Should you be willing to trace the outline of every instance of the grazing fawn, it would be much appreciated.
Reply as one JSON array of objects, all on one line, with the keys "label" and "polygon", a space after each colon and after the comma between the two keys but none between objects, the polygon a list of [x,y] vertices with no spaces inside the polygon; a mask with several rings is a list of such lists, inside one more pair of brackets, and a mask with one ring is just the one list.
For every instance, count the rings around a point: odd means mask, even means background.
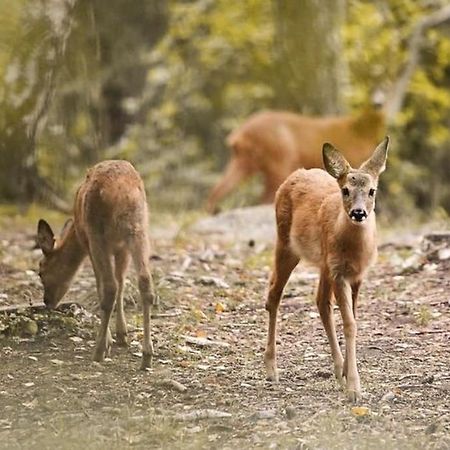
[{"label": "grazing fawn", "polygon": [[321,152],[323,142],[331,141],[340,149],[352,165],[359,165],[368,158],[382,135],[385,125],[385,115],[383,111],[374,106],[355,116],[331,117],[310,117],[282,111],[265,111],[253,115],[227,138],[227,145],[232,149],[232,155],[222,177],[212,190],[207,201],[206,208],[210,213],[214,213],[220,200],[237,187],[240,182],[258,173],[263,177],[264,187],[262,202],[269,203],[273,201],[276,191],[283,181],[294,171],[299,168],[321,168],[323,164]]},{"label": "grazing fawn", "polygon": [[[277,313],[282,293],[292,271],[301,259],[305,259],[320,269],[320,278],[316,301],[331,348],[335,374],[341,385],[346,378],[347,397],[352,401],[359,399],[361,394],[356,358],[356,310],[358,294],[363,277],[377,255],[375,214],[374,209],[378,177],[385,169],[389,140],[388,136],[378,146],[371,157],[357,169],[353,169],[339,151],[330,144],[323,144],[324,169],[297,170],[280,186],[276,198],[277,237],[274,268],[271,278],[266,308],[269,313],[269,326],[265,360],[268,379],[278,381],[276,357],[276,329]],[[342,316],[345,339],[345,360],[342,355],[337,339],[333,311],[333,294]]]},{"label": "grazing fawn", "polygon": [[130,259],[133,259],[138,278],[138,284],[142,302],[144,332],[142,368],[150,367],[153,350],[150,332],[150,310],[155,298],[152,278],[149,265],[150,249],[148,234],[148,210],[143,182],[134,167],[126,161],[104,161],[91,168],[77,192],[74,205],[74,217],[66,223],[59,239],[55,239],[52,229],[47,222],[41,219],[38,224],[37,242],[44,255],[39,267],[39,274],[44,287],[44,302],[48,308],[55,308],[68,290],[73,278],[85,257],[89,255],[94,270],[101,313],[101,323],[94,354],[94,361],[103,361],[105,356],[109,356],[112,340],[109,323],[114,304],[116,304],[116,340],[119,345],[127,345],[127,328],[123,305],[123,295],[125,276]]}]

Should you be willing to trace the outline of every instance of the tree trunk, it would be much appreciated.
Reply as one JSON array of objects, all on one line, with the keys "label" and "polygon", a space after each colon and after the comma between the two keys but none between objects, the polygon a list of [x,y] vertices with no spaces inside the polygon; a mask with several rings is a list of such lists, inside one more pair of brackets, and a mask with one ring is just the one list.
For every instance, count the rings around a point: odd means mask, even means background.
[{"label": "tree trunk", "polygon": [[273,0],[275,19],[275,45],[276,57],[275,84],[277,108],[292,109],[302,113],[323,115],[343,112],[342,87],[346,80],[346,65],[343,58],[341,32],[345,14],[345,0]]},{"label": "tree trunk", "polygon": [[20,37],[18,47],[11,50],[12,55],[2,83],[2,88],[5,94],[1,104],[0,121],[1,126],[0,145],[0,197],[5,200],[26,202],[38,199],[46,201],[59,209],[67,209],[66,205],[59,199],[48,184],[40,177],[37,164],[36,143],[40,131],[45,123],[50,104],[55,90],[55,81],[65,48],[65,44],[71,30],[71,12],[76,0],[66,0],[58,4],[27,4],[24,8],[24,33],[17,32]]}]

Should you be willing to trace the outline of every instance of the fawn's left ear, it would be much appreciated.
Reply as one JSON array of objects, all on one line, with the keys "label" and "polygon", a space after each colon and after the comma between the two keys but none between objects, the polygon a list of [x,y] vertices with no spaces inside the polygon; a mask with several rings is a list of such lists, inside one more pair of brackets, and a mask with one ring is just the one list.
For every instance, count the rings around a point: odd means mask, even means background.
[{"label": "fawn's left ear", "polygon": [[326,171],[332,176],[337,179],[341,178],[343,176],[348,173],[351,168],[349,164],[342,154],[332,145],[328,143],[324,143],[322,152],[323,156],[323,160]]},{"label": "fawn's left ear", "polygon": [[53,250],[55,242],[54,234],[49,224],[44,220],[40,219],[38,223],[37,244],[44,254],[45,255],[49,254]]},{"label": "fawn's left ear", "polygon": [[389,144],[389,136],[386,136],[384,140],[378,145],[370,159],[365,162],[360,166],[360,170],[364,171],[376,178],[385,170]]}]

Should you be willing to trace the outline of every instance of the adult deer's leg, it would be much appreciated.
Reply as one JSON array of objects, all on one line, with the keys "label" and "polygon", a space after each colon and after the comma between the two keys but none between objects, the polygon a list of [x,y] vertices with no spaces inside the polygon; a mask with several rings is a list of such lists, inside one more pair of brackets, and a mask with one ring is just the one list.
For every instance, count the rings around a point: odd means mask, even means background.
[{"label": "adult deer's leg", "polygon": [[343,322],[346,346],[345,351],[345,360],[344,364],[346,368],[346,377],[347,397],[353,402],[360,398],[361,394],[360,384],[360,380],[357,368],[356,353],[356,341],[357,327],[355,318],[353,313],[351,285],[344,278],[337,278],[333,284],[333,289],[337,302],[339,306]]},{"label": "adult deer's leg", "polygon": [[117,283],[114,276],[111,256],[105,253],[106,244],[100,239],[96,239],[92,237],[90,243],[90,254],[97,282],[99,301],[101,316],[101,323],[97,338],[96,347],[94,353],[94,360],[100,362],[104,360],[105,356],[109,356],[112,342],[112,338],[109,328],[109,322],[117,292]]},{"label": "adult deer's leg", "polygon": [[334,369],[335,375],[340,384],[343,384],[343,378],[344,362],[337,338],[335,324],[332,300],[332,286],[328,274],[322,271],[320,278],[316,301],[322,322],[326,332],[331,349],[331,353],[334,364]]},{"label": "adult deer's leg", "polygon": [[276,334],[277,314],[283,290],[289,278],[292,271],[299,262],[299,258],[291,252],[288,246],[278,240],[276,245],[274,269],[271,276],[267,302],[266,303],[266,309],[269,313],[269,324],[267,344],[264,357],[267,375],[267,378],[272,381],[278,381],[278,377],[276,355]]},{"label": "adult deer's leg", "polygon": [[135,240],[132,251],[132,255],[138,278],[138,285],[142,302],[144,334],[143,341],[143,352],[141,368],[144,369],[151,366],[152,359],[154,352],[151,336],[150,320],[151,318],[151,305],[156,302],[156,298],[149,262],[150,252],[150,248],[147,236],[145,235]]},{"label": "adult deer's leg", "polygon": [[222,177],[212,190],[207,200],[206,209],[209,213],[215,213],[217,204],[220,200],[233,190],[239,183],[249,176],[248,172],[241,161],[234,156],[233,157],[228,164]]},{"label": "adult deer's leg", "polygon": [[123,249],[115,254],[115,276],[118,286],[116,297],[116,341],[119,346],[127,346],[127,327],[123,302],[123,296],[126,272],[129,264],[130,256],[127,249]]}]

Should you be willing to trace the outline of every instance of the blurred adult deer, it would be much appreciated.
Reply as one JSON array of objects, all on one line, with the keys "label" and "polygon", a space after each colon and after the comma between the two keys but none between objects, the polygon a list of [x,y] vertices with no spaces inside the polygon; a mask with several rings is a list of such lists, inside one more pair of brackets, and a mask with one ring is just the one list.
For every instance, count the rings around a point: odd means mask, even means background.
[{"label": "blurred adult deer", "polygon": [[155,299],[153,284],[149,264],[150,249],[148,235],[148,210],[143,183],[139,175],[130,163],[123,161],[103,161],[89,170],[76,195],[74,207],[74,218],[67,222],[59,239],[55,239],[53,231],[46,221],[39,219],[37,242],[44,255],[40,263],[39,274],[44,287],[44,302],[48,308],[55,308],[67,291],[73,278],[85,257],[89,255],[95,274],[101,314],[101,323],[94,354],[94,361],[103,361],[105,356],[109,356],[112,340],[109,323],[113,307],[116,302],[116,337],[118,345],[127,345],[127,328],[123,306],[123,295],[125,276],[131,257],[135,265],[143,308],[143,319],[144,331],[142,368],[150,367],[153,350],[150,332],[150,309]]},{"label": "blurred adult deer", "polygon": [[[342,384],[345,376],[348,399],[355,402],[360,396],[360,382],[356,359],[356,309],[359,289],[366,272],[377,256],[376,235],[376,225],[374,208],[378,177],[385,168],[389,141],[387,137],[378,146],[371,157],[357,169],[353,169],[339,151],[330,144],[323,145],[323,158],[326,171],[318,169],[298,169],[280,187],[276,196],[277,237],[274,268],[271,278],[266,307],[269,313],[269,327],[265,361],[268,379],[278,381],[276,357],[276,329],[277,313],[282,293],[292,271],[301,259],[309,260],[321,271],[316,301],[331,348],[335,375]],[[342,315],[345,339],[345,359],[343,359],[336,335],[332,298],[333,294]]]},{"label": "blurred adult deer", "polygon": [[272,111],[261,112],[252,116],[241,126],[229,135],[227,143],[233,153],[222,177],[212,190],[207,201],[206,208],[210,213],[214,213],[220,200],[237,187],[240,182],[257,173],[262,173],[264,183],[263,202],[272,202],[277,188],[297,168],[323,168],[321,149],[323,142],[331,142],[343,151],[344,155],[352,165],[357,166],[369,157],[372,150],[382,135],[385,127],[385,116],[383,111],[373,106],[357,116],[331,117],[309,117],[288,112]]}]

